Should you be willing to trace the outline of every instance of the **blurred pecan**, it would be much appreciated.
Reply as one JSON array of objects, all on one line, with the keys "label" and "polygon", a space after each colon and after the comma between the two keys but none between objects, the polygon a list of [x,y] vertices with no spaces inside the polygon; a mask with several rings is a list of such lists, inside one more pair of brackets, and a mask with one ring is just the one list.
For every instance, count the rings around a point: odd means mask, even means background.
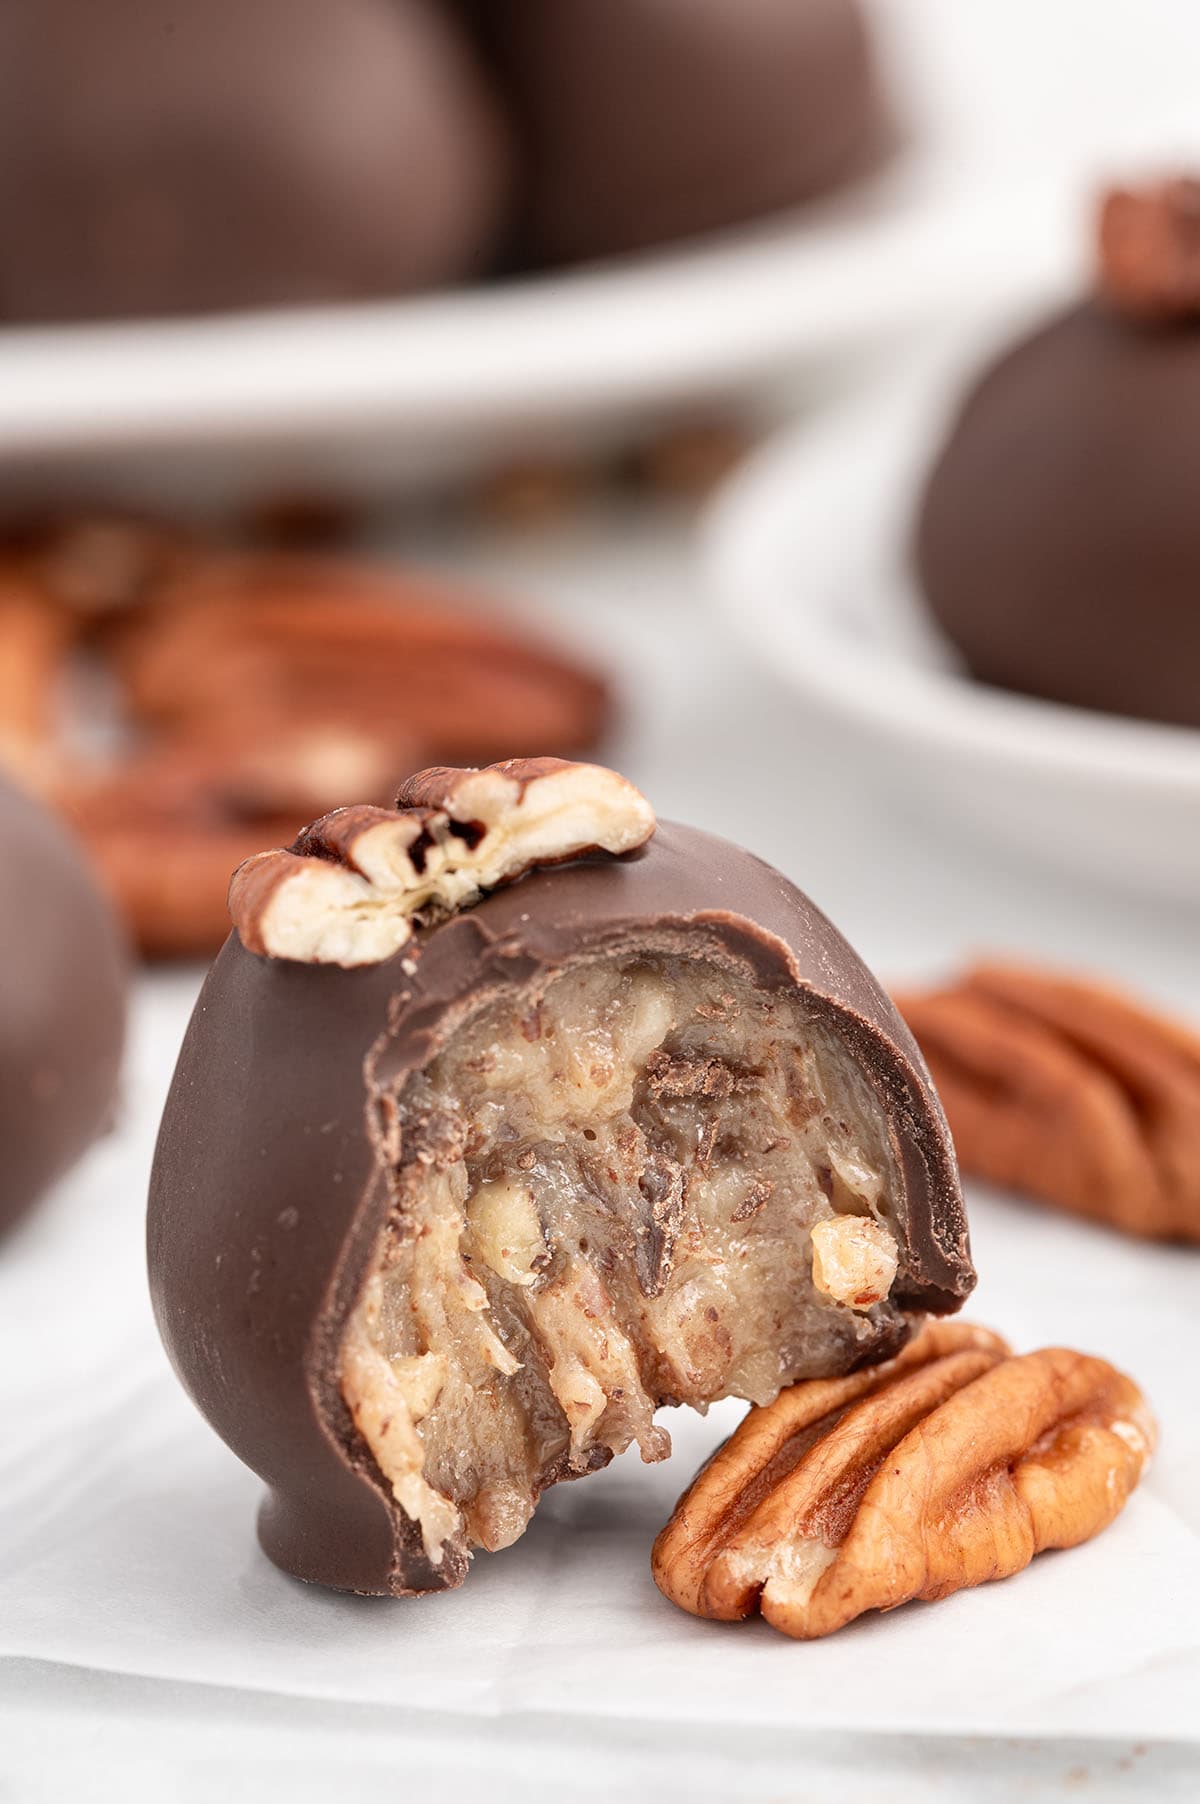
[{"label": "blurred pecan", "polygon": [[20,569],[0,564],[0,764],[23,780],[39,785],[54,765],[60,683],[73,635],[70,619]]},{"label": "blurred pecan", "polygon": [[1100,983],[1017,966],[984,964],[944,989],[902,994],[895,999],[920,1044],[944,1103],[964,1171],[1142,1236],[1200,1242],[1200,1036]]},{"label": "blurred pecan", "polygon": [[79,509],[38,517],[10,526],[4,537],[4,556],[20,567],[57,604],[83,621],[101,621],[151,602],[162,588],[195,564],[203,553],[200,539],[180,527],[129,512],[112,509]]},{"label": "blurred pecan", "polygon": [[151,958],[208,956],[230,931],[227,898],[231,871],[260,850],[266,839],[291,839],[305,822],[347,794],[387,796],[395,768],[392,750],[346,730],[289,728],[254,741],[192,741],[153,748],[102,773],[80,773],[57,787],[56,800],[85,843],[101,877],[124,916],[143,954]]},{"label": "blurred pecan", "polygon": [[634,481],[660,497],[681,502],[701,502],[708,498],[746,457],[754,442],[750,428],[733,420],[679,423],[646,442],[633,456],[631,471]]},{"label": "blurred pecan", "polygon": [[118,666],[130,707],[139,718],[174,726],[251,721],[267,713],[312,723],[344,723],[381,735],[400,727],[426,758],[481,764],[522,746],[566,755],[592,747],[604,726],[608,707],[607,688],[596,677],[503,626],[467,612],[434,582],[326,562],[259,556],[213,561],[171,589],[161,610],[126,640]]},{"label": "blurred pecan", "polygon": [[999,1337],[964,1323],[929,1323],[897,1359],[870,1371],[793,1386],[765,1408],[755,1408],[694,1481],[654,1546],[653,1576],[666,1597],[695,1615],[738,1620],[758,1609],[771,1626],[802,1640],[829,1634],[870,1609],[888,1610],[913,1599],[930,1600],[1019,1571],[1045,1548],[1074,1546],[1096,1535],[1117,1515],[1139,1480],[1155,1441],[1155,1425],[1137,1386],[1100,1359],[1056,1348],[1014,1358]]},{"label": "blurred pecan", "polygon": [[1134,189],[1113,189],[1102,198],[1099,217],[1099,277],[1101,289],[1122,311],[1136,318],[1165,322],[1200,318],[1200,179],[1177,177]]},{"label": "blurred pecan", "polygon": [[265,956],[352,967],[386,960],[412,937],[414,924],[442,919],[531,870],[600,850],[619,855],[642,846],[654,831],[655,817],[648,803],[627,780],[602,767],[544,758],[511,760],[479,771],[438,767],[416,774],[401,787],[395,811],[367,806],[343,807],[312,824],[289,849],[261,852],[236,870],[229,892],[229,912],[246,949]]}]

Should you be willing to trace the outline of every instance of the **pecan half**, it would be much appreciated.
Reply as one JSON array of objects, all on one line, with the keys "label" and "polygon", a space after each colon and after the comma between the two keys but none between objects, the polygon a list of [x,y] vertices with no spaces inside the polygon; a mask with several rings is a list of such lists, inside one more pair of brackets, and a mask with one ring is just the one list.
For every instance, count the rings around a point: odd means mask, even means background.
[{"label": "pecan half", "polygon": [[534,869],[599,851],[620,855],[643,845],[654,832],[655,818],[648,802],[624,777],[598,766],[543,758],[512,760],[476,771],[437,767],[411,777],[400,790],[395,811],[364,806],[341,808],[305,829],[290,850],[264,851],[236,871],[229,892],[230,914],[246,949],[265,956],[354,967],[388,959],[413,936],[414,928],[470,906],[484,894]]},{"label": "pecan half", "polygon": [[172,523],[113,508],[69,511],[28,518],[5,529],[3,554],[51,599],[81,625],[105,623],[154,601],[161,589],[208,554],[201,538]]},{"label": "pecan half", "polygon": [[900,994],[895,1001],[913,1029],[941,1095],[964,1171],[1143,1237],[1200,1242],[1200,1035],[1099,982],[1016,966],[981,964],[944,989]]},{"label": "pecan half", "polygon": [[581,755],[595,743],[608,717],[608,688],[601,679],[427,579],[348,561],[241,552],[176,526],[108,509],[32,517],[0,531],[0,761],[59,807],[80,832],[146,955],[211,955],[226,935],[229,872],[263,845],[288,843],[304,824],[352,797],[386,804],[398,772],[440,759],[479,765],[525,748]]},{"label": "pecan half", "polygon": [[1077,1545],[1101,1531],[1119,1512],[1140,1478],[1155,1442],[1155,1424],[1136,1385],[1102,1360],[1056,1347],[1016,1358],[996,1335],[965,1323],[930,1323],[895,1360],[866,1372],[793,1386],[765,1408],[754,1408],[685,1493],[653,1549],[654,1580],[669,1599],[697,1616],[738,1621],[758,1609],[771,1625],[794,1638],[812,1639],[833,1632],[866,1611],[935,1598],[1020,1571],[1043,1549]]},{"label": "pecan half", "polygon": [[1134,189],[1116,188],[1104,196],[1098,213],[1099,287],[1123,312],[1137,319],[1166,322],[1200,318],[1200,179],[1179,176]]},{"label": "pecan half", "polygon": [[69,618],[21,570],[0,565],[0,763],[20,778],[36,783],[53,766],[58,689],[73,634]]},{"label": "pecan half", "polygon": [[131,930],[143,954],[153,958],[201,957],[211,953],[229,932],[228,894],[230,873],[271,840],[292,839],[301,823],[331,807],[345,794],[387,795],[395,771],[392,759],[373,740],[333,726],[306,729],[282,726],[269,736],[225,743],[190,739],[123,760],[115,769],[100,773],[65,770],[51,793],[88,849],[98,873]]},{"label": "pecan half", "polygon": [[607,687],[596,676],[477,611],[468,611],[431,579],[400,575],[345,562],[262,556],[214,558],[163,593],[160,607],[124,640],[118,668],[129,706],[136,717],[174,728],[227,723],[234,732],[266,715],[310,724],[347,723],[385,738],[401,728],[426,756],[464,764],[488,762],[515,746],[572,755],[595,745],[608,713]]}]

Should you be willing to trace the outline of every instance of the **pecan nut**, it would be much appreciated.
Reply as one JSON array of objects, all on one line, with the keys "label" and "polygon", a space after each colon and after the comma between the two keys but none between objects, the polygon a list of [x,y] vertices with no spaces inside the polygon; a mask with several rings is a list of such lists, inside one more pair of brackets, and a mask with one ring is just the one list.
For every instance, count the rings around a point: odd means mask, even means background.
[{"label": "pecan nut", "polygon": [[607,687],[597,676],[445,593],[433,580],[371,570],[351,563],[260,555],[241,558],[215,556],[163,592],[154,616],[138,623],[121,648],[119,673],[130,709],[136,717],[175,729],[227,722],[236,728],[267,713],[291,721],[353,723],[360,729],[393,736],[398,723],[426,757],[467,764],[488,762],[516,746],[573,755],[593,747],[609,712]]},{"label": "pecan nut", "polygon": [[694,1481],[655,1544],[652,1572],[664,1595],[690,1613],[722,1620],[740,1620],[757,1609],[772,1626],[797,1639],[828,1635],[868,1610],[889,1610],[911,1600],[930,1600],[1019,1571],[1045,1548],[1074,1546],[1096,1535],[1117,1515],[1142,1475],[1156,1438],[1154,1421],[1137,1386],[1101,1359],[1054,1347],[1017,1358],[996,1335],[967,1323],[931,1323],[890,1363],[842,1378],[797,1384],[765,1408],[754,1408]]},{"label": "pecan nut", "polygon": [[1200,179],[1178,176],[1136,189],[1121,188],[1110,191],[1101,201],[1098,232],[1100,288],[1124,313],[1136,319],[1167,322],[1200,317]]},{"label": "pecan nut", "polygon": [[260,851],[265,841],[293,838],[299,824],[349,793],[387,795],[395,769],[390,758],[372,739],[334,728],[290,728],[243,742],[185,741],[123,760],[116,768],[99,774],[60,769],[50,792],[86,846],[99,875],[145,955],[154,958],[202,957],[219,945],[230,929],[227,901],[230,872]]},{"label": "pecan nut", "polygon": [[146,955],[210,955],[226,935],[229,872],[264,845],[289,843],[301,826],[353,796],[382,805],[392,793],[397,772],[441,759],[475,765],[523,749],[582,755],[596,742],[607,719],[609,695],[605,681],[504,623],[462,608],[459,598],[422,577],[300,556],[241,553],[169,524],[108,510],[31,518],[0,533],[0,760],[65,812],[80,833]]},{"label": "pecan nut", "polygon": [[416,925],[442,919],[531,870],[597,852],[621,855],[644,845],[655,829],[655,814],[643,796],[621,776],[602,767],[542,757],[512,760],[477,771],[437,767],[414,775],[401,787],[395,811],[361,805],[339,809],[305,829],[290,849],[261,852],[236,870],[229,892],[230,913],[245,948],[264,956],[353,967],[388,959],[412,937]]},{"label": "pecan nut", "polygon": [[896,999],[921,1047],[944,1103],[964,1172],[1145,1237],[1200,1242],[1200,1035],[1098,982],[1015,966],[984,963],[941,990],[900,994]]}]

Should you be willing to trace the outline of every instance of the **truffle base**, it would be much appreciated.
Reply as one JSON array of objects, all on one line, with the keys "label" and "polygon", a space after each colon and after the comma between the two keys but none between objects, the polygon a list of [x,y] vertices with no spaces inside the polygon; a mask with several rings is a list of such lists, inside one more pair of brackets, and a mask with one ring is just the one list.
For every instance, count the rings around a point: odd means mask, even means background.
[{"label": "truffle base", "polygon": [[784,1385],[884,1356],[906,1338],[907,1318],[887,1297],[898,1266],[894,1157],[881,1103],[840,1044],[794,992],[767,991],[718,962],[659,949],[584,959],[468,1016],[431,1061],[390,1098],[393,1205],[341,1343],[339,1381],[355,1430],[405,1519],[433,1590],[461,1583],[472,1548],[499,1549],[517,1540],[547,1485],[597,1468],[635,1442],[646,1461],[667,1457],[670,1437],[652,1418],[660,1404],[706,1405],[728,1394],[766,1405]]}]

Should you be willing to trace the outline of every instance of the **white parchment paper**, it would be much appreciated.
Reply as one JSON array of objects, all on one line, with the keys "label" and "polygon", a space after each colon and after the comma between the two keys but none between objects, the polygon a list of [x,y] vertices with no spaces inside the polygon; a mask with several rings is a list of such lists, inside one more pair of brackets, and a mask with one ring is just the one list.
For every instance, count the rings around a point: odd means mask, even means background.
[{"label": "white parchment paper", "polygon": [[146,1297],[141,1246],[146,1173],[158,1112],[194,986],[181,978],[148,981],[140,994],[124,1124],[5,1249],[0,1278],[0,1652],[123,1673],[487,1717],[546,1714],[681,1727],[722,1722],[805,1729],[1200,1739],[1200,1448],[1195,1337],[1200,1317],[1200,1257],[1141,1246],[1000,1198],[974,1200],[975,1251],[985,1277],[971,1312],[1027,1348],[1054,1340],[1102,1352],[1142,1381],[1163,1422],[1163,1446],[1150,1477],[1115,1527],[1087,1548],[1042,1558],[1016,1580],[860,1623],[822,1644],[791,1644],[755,1621],[739,1627],[695,1622],[664,1603],[649,1579],[649,1545],[695,1467],[738,1417],[741,1406],[721,1406],[706,1419],[668,1411],[676,1457],[652,1469],[627,1456],[602,1475],[549,1493],[524,1539],[506,1554],[480,1558],[462,1592],[407,1604],[336,1597],[288,1580],[259,1554],[253,1532],[259,1484],[213,1436],[179,1390],[158,1345]]}]

